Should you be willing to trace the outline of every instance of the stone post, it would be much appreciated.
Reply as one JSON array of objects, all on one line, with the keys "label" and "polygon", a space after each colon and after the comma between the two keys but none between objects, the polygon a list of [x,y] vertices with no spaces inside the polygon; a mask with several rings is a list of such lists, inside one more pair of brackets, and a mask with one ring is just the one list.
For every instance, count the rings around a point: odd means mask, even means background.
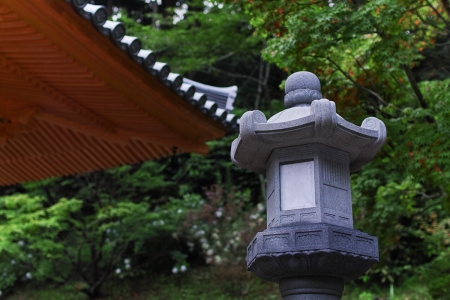
[{"label": "stone post", "polygon": [[350,173],[357,171],[371,160],[382,147],[386,138],[386,128],[382,121],[373,117],[366,118],[360,127],[346,121],[336,113],[335,103],[321,97],[319,79],[311,72],[296,72],[286,80],[284,101],[286,109],[267,120],[262,111],[248,111],[240,119],[240,136],[232,143],[231,158],[236,165],[266,175],[267,229],[258,233],[248,247],[247,256],[247,268],[263,279],[278,283],[283,300],[312,299],[341,299],[344,283],[365,273],[378,259],[378,239],[353,228],[352,205],[350,182]]}]

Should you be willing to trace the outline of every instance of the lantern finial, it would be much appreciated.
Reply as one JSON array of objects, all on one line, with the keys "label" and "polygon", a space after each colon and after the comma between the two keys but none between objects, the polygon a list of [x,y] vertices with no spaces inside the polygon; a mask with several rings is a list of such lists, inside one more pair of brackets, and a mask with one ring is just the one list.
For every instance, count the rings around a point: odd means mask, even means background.
[{"label": "lantern finial", "polygon": [[305,71],[301,71],[291,74],[286,81],[285,86],[285,96],[284,101],[286,108],[292,108],[290,107],[300,106],[303,104],[310,105],[313,100],[318,100],[322,98],[322,96],[320,92],[321,88],[320,82],[316,75],[310,72]]}]

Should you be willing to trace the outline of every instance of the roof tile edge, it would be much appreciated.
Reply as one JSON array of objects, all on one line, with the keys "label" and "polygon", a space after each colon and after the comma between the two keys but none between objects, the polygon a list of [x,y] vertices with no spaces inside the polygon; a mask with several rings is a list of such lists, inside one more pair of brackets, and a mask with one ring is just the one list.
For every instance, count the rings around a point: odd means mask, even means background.
[{"label": "roof tile edge", "polygon": [[[132,60],[143,67],[146,71],[169,87],[176,94],[206,115],[227,128],[230,133],[239,132],[239,120],[235,115],[230,113],[233,108],[233,104],[238,90],[237,86],[227,87],[223,88],[206,85],[189,79],[183,78],[180,74],[171,73],[170,66],[166,63],[158,62],[155,54],[150,49],[141,49],[142,41],[138,38],[126,35],[126,28],[122,22],[115,22],[107,20],[106,7],[101,5],[96,5],[88,4],[89,0],[62,0],[70,3],[75,11],[84,18],[92,22],[94,27],[100,32],[111,39],[111,42],[124,51],[126,51]],[[208,95],[211,96],[218,93],[227,93],[226,108],[218,110],[218,105],[213,101],[207,99]],[[196,92],[196,86],[206,92],[200,93]],[[197,101],[202,97],[204,101]],[[182,81],[180,82],[180,76]]]}]

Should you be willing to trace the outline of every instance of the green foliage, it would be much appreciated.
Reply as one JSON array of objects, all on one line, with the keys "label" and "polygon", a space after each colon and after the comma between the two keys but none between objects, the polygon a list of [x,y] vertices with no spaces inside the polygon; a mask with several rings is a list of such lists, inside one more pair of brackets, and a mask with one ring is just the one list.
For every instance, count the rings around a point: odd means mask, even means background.
[{"label": "green foliage", "polygon": [[[0,198],[0,266],[4,280],[0,281],[0,291],[6,294],[22,283],[53,282],[60,284],[71,284],[91,298],[103,296],[102,285],[114,278],[118,279],[135,278],[146,274],[170,272],[175,267],[180,274],[199,264],[205,263],[206,253],[189,252],[189,244],[199,245],[199,238],[184,232],[184,226],[199,209],[202,213],[209,207],[224,209],[229,217],[220,219],[220,230],[227,233],[235,231],[240,233],[244,220],[238,217],[248,215],[253,208],[255,201],[259,201],[259,183],[254,175],[235,166],[229,161],[229,144],[232,137],[210,143],[211,153],[207,156],[185,154],[177,155],[158,161],[153,161],[70,177],[24,184],[20,191]],[[226,190],[233,190],[234,184],[239,189],[248,191],[244,195],[220,197],[211,202],[206,188],[215,183],[220,185]],[[204,226],[210,238],[214,224],[210,221],[198,220],[198,226]],[[244,258],[245,246],[238,236],[234,236],[239,246],[239,254]],[[234,224],[231,231],[227,226],[230,216]],[[257,187],[257,192],[250,193],[249,186]]]},{"label": "green foliage", "polygon": [[[282,299],[279,295],[278,287],[275,283],[266,282],[247,272],[243,265],[236,267],[215,266],[214,268],[204,267],[189,271],[181,276],[179,275],[170,275],[148,276],[141,278],[114,279],[106,283],[104,287],[106,296],[102,299],[110,300],[119,299],[154,300],[165,299],[172,299],[176,300],[183,299],[201,300],[205,299],[221,299],[225,300],[248,299],[274,300]],[[18,300],[22,299],[33,300],[79,300],[87,298],[81,294],[76,294],[72,286],[68,285],[60,287],[53,285],[44,286],[30,285],[4,299],[13,300]]]},{"label": "green foliage", "polygon": [[130,34],[135,34],[143,38],[143,47],[162,54],[161,59],[169,61],[175,72],[182,73],[201,70],[231,56],[239,56],[239,61],[244,62],[259,55],[259,48],[254,46],[261,44],[262,39],[251,35],[252,30],[248,23],[248,18],[233,7],[228,5],[219,7],[217,3],[210,7],[206,7],[200,10],[190,9],[184,14],[184,19],[172,26],[174,16],[170,15],[163,21],[171,26],[170,30],[162,30],[148,26],[142,26],[127,17],[122,16],[121,20],[124,21]]},{"label": "green foliage", "polygon": [[[262,37],[254,34],[254,29],[249,23],[249,18],[240,7],[216,1],[180,1],[178,7],[170,7],[170,3],[165,4],[166,9],[159,16],[158,22],[152,26],[142,26],[123,11],[114,16],[126,24],[128,34],[141,38],[144,49],[152,49],[158,56],[158,60],[168,62],[173,72],[180,73],[188,78],[207,84],[218,86],[224,86],[239,85],[239,90],[236,100],[239,109],[233,112],[240,115],[249,108],[260,107],[264,109],[270,109],[270,102],[280,98],[282,93],[277,87],[284,76],[281,71],[263,61],[260,54],[265,45]],[[176,9],[179,14],[181,5],[186,9],[181,19],[175,13]]]},{"label": "green foliage", "polygon": [[[183,220],[187,210],[194,209],[201,205],[202,199],[197,196],[184,195],[183,200],[174,198],[164,199],[153,197],[172,185],[171,181],[166,181],[161,173],[165,165],[154,162],[148,162],[138,166],[126,166],[102,172],[86,174],[70,178],[27,184],[27,194],[14,194],[0,198],[0,266],[3,270],[5,279],[0,282],[0,291],[12,286],[21,280],[50,280],[63,283],[76,273],[84,283],[79,289],[91,297],[99,297],[101,284],[113,273],[120,277],[135,276],[143,272],[145,268],[154,268],[159,263],[154,258],[160,256],[160,263],[171,259],[166,254],[167,247],[173,247],[174,240],[171,235]],[[70,194],[70,200],[63,197]]]},{"label": "green foliage", "polygon": [[[388,141],[376,159],[352,177],[355,223],[355,227],[378,236],[380,249],[380,263],[364,276],[365,281],[399,283],[416,274],[417,270],[435,261],[446,270],[440,262],[447,251],[447,246],[438,248],[432,245],[425,233],[426,223],[432,221],[427,217],[432,213],[438,222],[445,220],[449,213],[448,185],[450,164],[448,130],[449,99],[448,56],[441,54],[449,41],[450,23],[450,9],[447,1],[378,0],[372,1],[337,1],[239,0],[234,2],[251,16],[251,23],[259,35],[267,39],[267,47],[263,52],[264,58],[289,72],[304,70],[315,72],[321,78],[324,96],[337,103],[339,113],[351,122],[360,123],[365,117],[375,115],[385,122],[388,132]],[[441,287],[447,283],[446,278],[433,274],[427,282],[442,282]]]},{"label": "green foliage", "polygon": [[226,189],[220,186],[216,185],[205,191],[206,197],[206,203],[197,211],[193,211],[187,214],[183,227],[179,228],[179,234],[187,239],[190,252],[201,253],[204,259],[207,264],[222,265],[243,265],[247,247],[253,237],[255,231],[259,231],[265,229],[265,207],[260,202],[255,208],[250,202],[249,191],[237,192],[234,188]]},{"label": "green foliage", "polygon": [[428,254],[436,257],[429,263],[422,265],[420,268],[420,281],[428,286],[430,294],[432,295],[434,299],[449,299],[450,275],[449,277],[450,269],[450,218],[445,218],[440,221],[438,216],[434,211],[428,215],[418,217],[418,221],[421,225],[421,230],[420,234],[429,246],[428,250]]},{"label": "green foliage", "polygon": [[[427,0],[321,1],[297,0],[230,0],[206,5],[201,1],[190,1],[183,19],[174,24],[174,9],[167,9],[152,17],[153,26],[143,26],[122,15],[130,34],[142,38],[145,48],[152,49],[176,71],[196,80],[215,85],[239,85],[238,113],[257,108],[270,115],[283,109],[279,87],[286,74],[305,69],[316,73],[322,81],[323,95],[337,103],[338,113],[358,125],[367,116],[377,116],[386,123],[389,140],[376,159],[352,177],[355,227],[379,237],[380,262],[361,278],[351,291],[346,290],[345,299],[371,299],[375,297],[406,299],[448,299],[449,266],[450,158],[449,122],[450,92],[448,45],[450,38],[450,23],[448,1]],[[22,282],[54,281],[73,284],[91,298],[100,296],[103,283],[111,289],[122,287],[113,282],[142,276],[167,274],[160,281],[152,279],[154,293],[152,299],[164,298],[273,299],[278,293],[267,292],[261,283],[241,269],[247,245],[256,232],[264,228],[264,207],[262,203],[261,178],[232,164],[229,158],[229,145],[236,136],[228,136],[221,140],[210,142],[211,154],[204,156],[183,153],[155,162],[150,162],[72,177],[26,184],[20,192],[0,198],[0,271],[3,275],[0,289],[7,292]],[[199,265],[213,264],[215,271],[199,272]],[[260,59],[260,50],[267,62]]]},{"label": "green foliage", "polygon": [[71,214],[79,211],[82,205],[81,201],[73,199],[69,200],[64,198],[54,205],[46,206],[45,198],[37,196],[31,197],[24,193],[0,198],[0,246],[0,268],[3,272],[3,278],[0,282],[0,291],[20,280],[28,281],[32,279],[41,280],[50,278],[55,281],[64,281],[64,277],[69,273],[69,263],[65,256],[63,244],[57,241],[60,235],[68,230],[73,224]]}]

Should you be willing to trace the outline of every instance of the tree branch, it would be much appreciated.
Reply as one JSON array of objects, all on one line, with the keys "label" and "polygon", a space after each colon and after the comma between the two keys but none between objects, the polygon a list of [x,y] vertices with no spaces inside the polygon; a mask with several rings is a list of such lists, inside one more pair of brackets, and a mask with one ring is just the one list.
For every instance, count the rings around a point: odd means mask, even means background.
[{"label": "tree branch", "polygon": [[402,67],[405,71],[412,87],[418,100],[420,104],[424,109],[428,108],[428,105],[424,99],[423,95],[420,90],[410,67],[406,65],[402,65]]},{"label": "tree branch", "polygon": [[235,54],[234,50],[233,52],[229,52],[228,54],[224,55],[223,56],[218,58],[215,62],[217,62],[225,59],[234,55]]},{"label": "tree branch", "polygon": [[450,27],[450,23],[446,20],[445,19],[436,9],[428,0],[425,1],[428,3],[428,4],[433,10],[437,15],[447,26],[448,27]]},{"label": "tree branch", "polygon": [[[370,93],[376,97],[384,103],[387,103],[380,95],[373,91],[367,88],[362,86],[353,80],[339,65],[330,58],[326,56],[326,59],[330,61],[339,71],[359,89]],[[395,116],[385,112],[383,110],[379,109],[377,105],[373,103],[371,103],[375,106],[373,107],[382,114],[391,118],[395,118]],[[373,101],[368,96],[367,99],[371,102]]]},{"label": "tree branch", "polygon": [[250,76],[239,74],[237,74],[221,70],[217,68],[210,66],[207,68],[223,76],[226,76],[236,78],[242,78],[246,79],[259,83],[259,80],[256,78]]},{"label": "tree branch", "polygon": [[449,30],[446,28],[441,28],[435,24],[432,23],[423,18],[420,14],[416,14],[417,16],[422,22],[423,23],[428,25],[439,31],[446,33],[449,33]]},{"label": "tree branch", "polygon": [[261,60],[259,66],[259,71],[258,82],[257,91],[255,99],[254,108],[256,110],[258,110],[261,96],[262,89],[263,79],[264,63],[262,59]]},{"label": "tree branch", "polygon": [[448,0],[441,0],[441,3],[447,13],[450,19],[450,1]]}]

